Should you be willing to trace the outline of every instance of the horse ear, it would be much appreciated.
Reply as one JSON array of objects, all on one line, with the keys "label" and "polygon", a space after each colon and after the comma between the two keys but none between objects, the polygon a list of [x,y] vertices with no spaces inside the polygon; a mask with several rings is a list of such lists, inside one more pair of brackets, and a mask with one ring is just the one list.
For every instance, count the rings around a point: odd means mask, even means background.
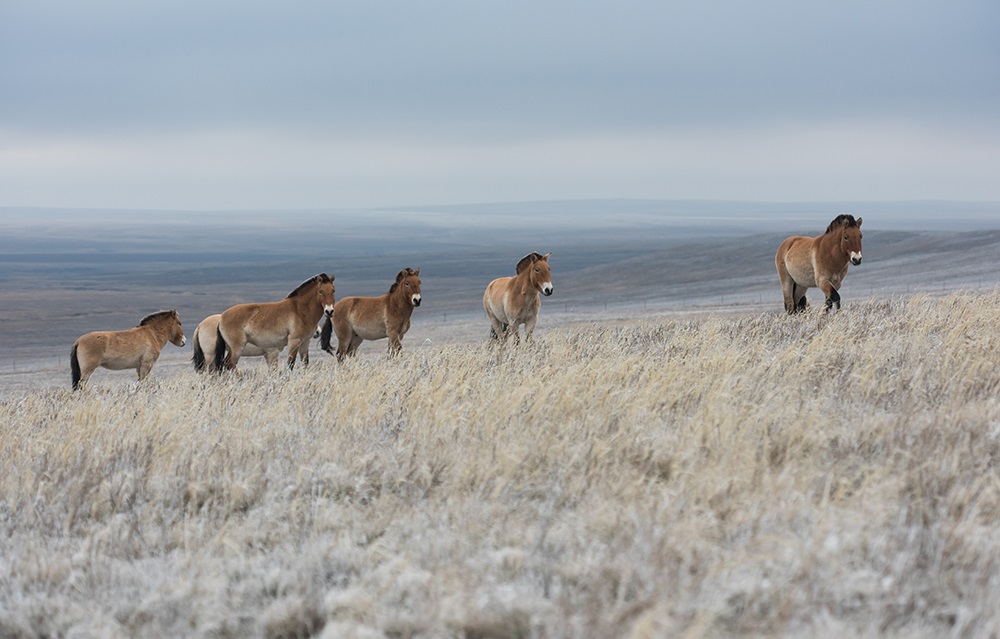
[{"label": "horse ear", "polygon": [[548,259],[551,255],[551,252],[550,252],[539,258],[544,261],[548,261]]},{"label": "horse ear", "polygon": [[394,282],[399,283],[405,276],[406,278],[407,269],[405,269],[400,271],[397,275]]},{"label": "horse ear", "polygon": [[421,268],[417,268],[412,274],[419,277]]},{"label": "horse ear", "polygon": [[857,222],[857,226],[860,227],[862,223],[862,218],[860,217],[858,217],[856,221]]}]

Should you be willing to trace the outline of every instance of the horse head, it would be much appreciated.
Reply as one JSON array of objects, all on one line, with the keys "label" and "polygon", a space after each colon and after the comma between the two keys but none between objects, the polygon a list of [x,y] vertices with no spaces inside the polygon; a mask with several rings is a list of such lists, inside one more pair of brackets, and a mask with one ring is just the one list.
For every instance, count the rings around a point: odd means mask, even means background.
[{"label": "horse head", "polygon": [[553,293],[554,289],[551,279],[551,273],[548,261],[551,252],[544,255],[534,252],[527,255],[518,262],[516,269],[517,274],[527,271],[529,280],[532,286],[546,296],[550,296]]},{"label": "horse head", "polygon": [[314,276],[313,281],[316,287],[315,292],[317,300],[323,308],[324,313],[327,318],[331,317],[334,311],[335,299],[335,289],[334,282],[335,276],[332,274],[328,275],[324,273]]},{"label": "horse head", "polygon": [[398,273],[394,282],[391,286],[389,292],[393,293],[402,286],[403,293],[414,307],[420,306],[422,300],[420,289],[421,281],[419,277],[420,269],[405,268]]},{"label": "horse head", "polygon": [[167,335],[170,342],[179,347],[183,347],[186,343],[186,338],[183,332],[181,321],[176,310],[166,310],[154,313],[143,318],[140,322],[139,326],[144,326],[154,324],[165,324],[167,328]]},{"label": "horse head", "polygon": [[842,232],[842,236],[839,241],[844,254],[848,255],[852,264],[856,266],[861,264],[862,260],[862,233],[860,229],[863,218],[859,217],[855,220],[851,215],[842,215],[838,219],[843,218]]}]

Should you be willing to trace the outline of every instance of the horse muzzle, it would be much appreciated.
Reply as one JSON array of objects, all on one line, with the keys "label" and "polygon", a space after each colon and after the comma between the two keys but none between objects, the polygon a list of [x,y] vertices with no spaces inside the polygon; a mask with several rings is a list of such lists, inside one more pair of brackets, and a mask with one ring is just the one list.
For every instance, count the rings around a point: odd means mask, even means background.
[{"label": "horse muzzle", "polygon": [[332,317],[334,313],[334,307],[332,306],[326,306],[328,307],[324,307],[324,313],[327,318],[332,318]]},{"label": "horse muzzle", "polygon": [[852,253],[850,257],[852,264],[856,266],[862,264],[862,253]]},{"label": "horse muzzle", "polygon": [[419,307],[421,304],[422,298],[418,295],[414,295],[411,300],[414,307]]},{"label": "horse muzzle", "polygon": [[554,291],[554,287],[551,285],[546,285],[542,287],[542,291],[543,295],[548,296],[552,295]]}]

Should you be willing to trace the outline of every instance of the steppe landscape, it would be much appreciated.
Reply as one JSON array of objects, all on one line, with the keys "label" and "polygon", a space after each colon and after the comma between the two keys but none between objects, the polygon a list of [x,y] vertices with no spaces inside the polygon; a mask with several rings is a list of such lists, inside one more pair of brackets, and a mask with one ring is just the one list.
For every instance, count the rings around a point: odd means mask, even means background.
[{"label": "steppe landscape", "polygon": [[[92,212],[86,227],[70,211],[12,212],[3,238],[0,444],[0,637],[402,637],[995,636],[1000,634],[1000,541],[995,529],[1000,513],[1000,331],[1000,215],[995,204],[908,203],[831,206],[597,201],[409,211],[223,215]],[[405,266],[422,268],[423,300],[397,359],[384,356],[385,342],[365,343],[360,357],[341,365],[313,345],[313,364],[288,373],[252,364],[229,376],[198,375],[190,368],[190,348],[167,347],[149,380],[135,385],[133,373],[98,371],[85,392],[70,392],[67,353],[76,336],[92,330],[129,328],[150,311],[177,307],[188,335],[201,318],[239,302],[276,300],[317,271],[336,273],[337,295],[379,295]],[[773,264],[775,246],[788,234],[819,234],[836,212],[864,215],[865,262],[847,275],[842,311],[825,316],[816,290],[808,314],[785,316]],[[531,250],[552,251],[554,296],[544,300],[535,342],[501,347],[489,342],[480,304],[483,287]]]}]

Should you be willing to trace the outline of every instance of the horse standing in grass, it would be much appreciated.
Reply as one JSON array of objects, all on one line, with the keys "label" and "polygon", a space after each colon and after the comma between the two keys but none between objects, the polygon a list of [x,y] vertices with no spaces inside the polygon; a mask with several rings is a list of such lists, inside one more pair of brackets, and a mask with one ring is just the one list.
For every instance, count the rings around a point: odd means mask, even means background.
[{"label": "horse standing in grass", "polygon": [[340,362],[346,356],[354,356],[362,341],[388,338],[388,353],[393,356],[401,351],[401,340],[410,327],[410,319],[414,308],[420,306],[421,300],[419,269],[406,268],[398,273],[388,292],[380,297],[345,297],[337,303],[333,314],[324,325],[321,337],[321,347],[332,355],[331,332],[336,331],[338,342],[336,356]]},{"label": "horse standing in grass", "polygon": [[483,306],[492,326],[491,335],[495,340],[512,334],[517,339],[519,335],[518,328],[522,323],[525,327],[525,340],[531,339],[536,323],[540,305],[540,293],[549,297],[554,291],[548,259],[552,253],[542,255],[534,251],[521,259],[516,266],[516,275],[512,277],[503,277],[495,279],[488,285],[484,293]]},{"label": "horse standing in grass", "polygon": [[[201,372],[206,370],[215,371],[215,351],[221,314],[215,314],[206,318],[197,326],[192,335],[193,351],[192,361],[196,371]],[[247,343],[240,357],[264,356],[268,364],[273,367],[277,367],[277,359],[280,354],[280,349],[272,349],[266,352],[254,344]],[[317,326],[312,338],[319,338],[321,325]],[[300,357],[305,363],[307,351],[300,349]]]},{"label": "horse standing in grass", "polygon": [[308,279],[287,295],[285,299],[277,302],[238,304],[223,312],[220,319],[214,355],[215,370],[234,369],[249,344],[255,346],[268,357],[269,351],[275,353],[268,361],[277,364],[277,353],[287,345],[289,349],[287,361],[289,369],[293,368],[297,356],[301,354],[303,365],[309,365],[308,345],[317,325],[324,314],[328,317],[333,312],[335,301],[334,276],[323,273]]},{"label": "horse standing in grass", "polygon": [[829,312],[833,305],[840,309],[841,297],[838,291],[848,271],[849,264],[860,265],[862,261],[862,218],[849,215],[839,215],[830,224],[824,234],[814,238],[795,236],[785,239],[779,247],[775,257],[776,266],[781,284],[786,313],[792,314],[806,310],[806,292],[808,288],[819,287],[826,296],[825,311]]},{"label": "horse standing in grass", "polygon": [[149,374],[161,351],[168,341],[182,348],[186,342],[177,310],[167,310],[151,314],[143,318],[137,327],[122,331],[101,331],[88,333],[77,339],[72,348],[70,357],[72,388],[76,390],[86,383],[93,372],[99,366],[112,370],[136,369],[140,382]]}]

